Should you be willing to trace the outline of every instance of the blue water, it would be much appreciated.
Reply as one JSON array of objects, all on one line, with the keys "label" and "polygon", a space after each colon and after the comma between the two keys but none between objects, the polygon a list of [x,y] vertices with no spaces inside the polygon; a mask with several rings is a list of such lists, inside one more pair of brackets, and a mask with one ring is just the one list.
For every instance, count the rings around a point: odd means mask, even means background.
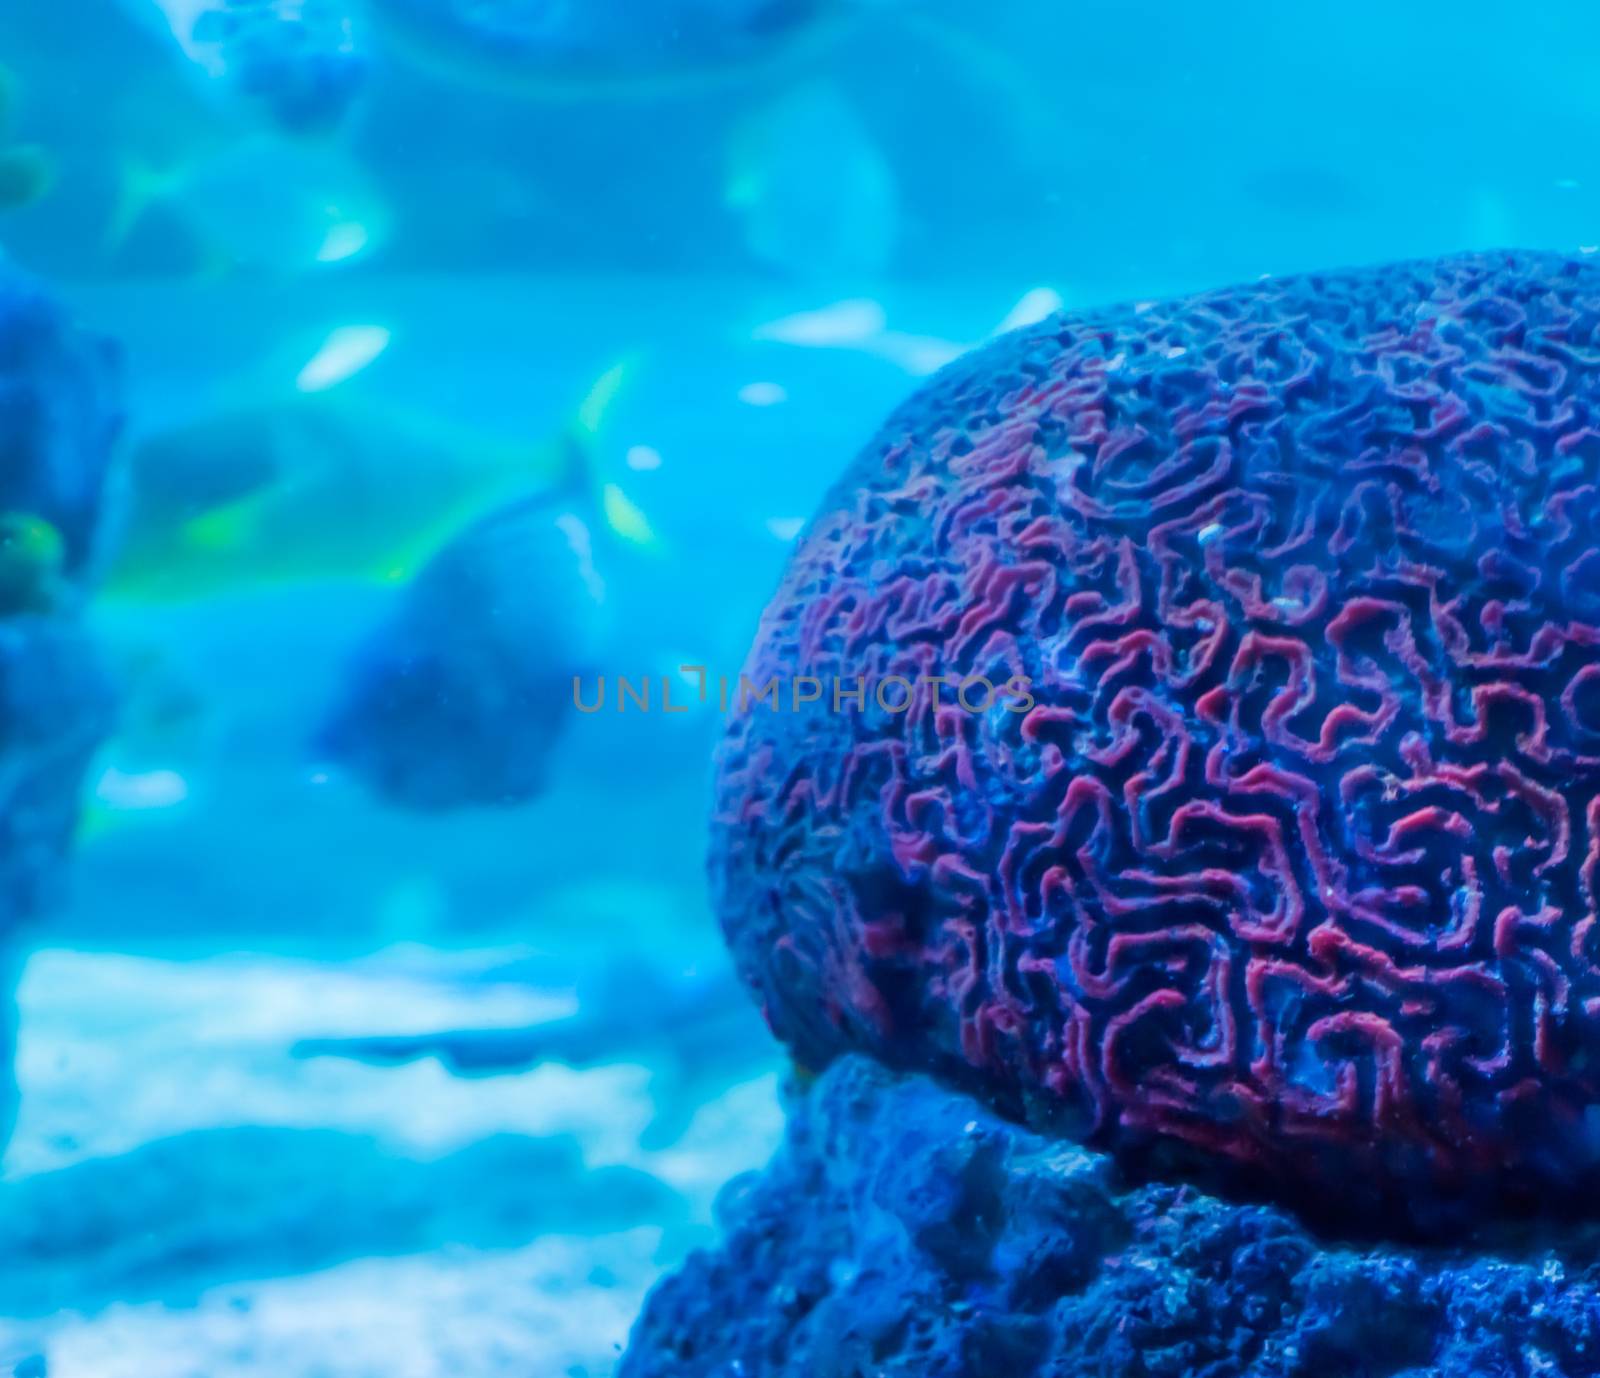
[{"label": "blue water", "polygon": [[[739,42],[660,22],[671,0],[610,0],[579,22],[548,5],[531,41],[491,32],[452,52],[449,0],[306,0],[304,31],[281,3],[254,4],[266,48],[228,47],[194,22],[224,0],[11,0],[0,11],[0,63],[11,75],[0,158],[49,172],[0,213],[0,254],[123,350],[125,464],[200,422],[222,427],[179,453],[232,482],[265,416],[335,417],[335,441],[273,441],[295,484],[337,470],[322,497],[271,485],[266,502],[195,501],[152,545],[156,592],[107,558],[83,618],[115,675],[123,713],[82,778],[78,839],[57,901],[17,922],[20,1111],[0,1178],[0,1375],[605,1375],[650,1281],[714,1231],[712,1200],[724,1181],[763,1162],[779,1136],[781,1057],[730,983],[700,867],[716,710],[584,715],[558,702],[538,790],[419,811],[319,752],[316,732],[361,647],[391,624],[420,565],[318,560],[370,520],[355,499],[448,457],[500,455],[496,493],[560,491],[559,437],[584,433],[584,515],[605,597],[498,586],[483,598],[533,599],[573,624],[548,650],[552,670],[670,679],[692,701],[688,664],[734,674],[800,525],[876,422],[928,373],[1012,320],[1297,271],[1504,245],[1592,252],[1600,242],[1600,16],[1577,3],[1296,6],[883,0],[745,43],[750,4],[700,5]],[[418,520],[397,535],[423,555],[466,528]],[[622,382],[588,425],[584,402],[616,367]],[[430,12],[420,41],[381,12]],[[124,541],[137,535],[137,492],[119,494]],[[468,1046],[427,1039],[476,1029]]]}]

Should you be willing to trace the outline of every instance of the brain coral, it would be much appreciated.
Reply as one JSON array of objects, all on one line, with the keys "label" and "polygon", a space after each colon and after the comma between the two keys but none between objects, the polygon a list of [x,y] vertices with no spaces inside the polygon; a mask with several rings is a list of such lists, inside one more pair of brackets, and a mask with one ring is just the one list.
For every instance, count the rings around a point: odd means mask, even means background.
[{"label": "brain coral", "polygon": [[1139,1157],[1153,1148],[1286,1184],[1391,1202],[1459,1193],[1526,1199],[1600,1178],[1600,267],[1557,256],[1499,253],[1258,282],[1189,299],[1051,318],[959,361],[896,412],[823,503],[765,617],[745,673],[756,690],[778,677],[777,702],[745,694],[719,757],[713,872],[726,932],[776,1031],[812,1064],[851,1047],[944,1076],[1014,1116]]}]

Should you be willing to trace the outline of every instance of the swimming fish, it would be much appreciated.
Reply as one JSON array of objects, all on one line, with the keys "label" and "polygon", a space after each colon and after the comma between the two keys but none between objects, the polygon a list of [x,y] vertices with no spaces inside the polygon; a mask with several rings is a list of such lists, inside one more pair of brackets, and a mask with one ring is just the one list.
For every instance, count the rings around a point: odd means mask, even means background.
[{"label": "swimming fish", "polygon": [[128,0],[145,20],[162,24],[204,84],[218,88],[230,98],[261,111],[279,129],[295,135],[322,133],[339,125],[364,83],[368,62],[358,47],[348,0]]},{"label": "swimming fish", "polygon": [[[152,436],[135,446],[130,457],[131,510],[119,560],[110,571],[106,598],[175,601],[248,585],[337,578],[404,583],[462,528],[512,500],[574,482],[574,470],[588,463],[606,409],[629,372],[626,361],[608,370],[594,385],[564,433],[545,445],[514,444],[390,409],[352,405],[324,392],[210,416]],[[618,489],[612,515],[627,526],[632,506]]]},{"label": "swimming fish", "polygon": [[882,274],[891,257],[899,234],[898,198],[893,171],[853,108],[834,86],[818,83],[791,90],[746,119],[731,138],[725,202],[743,221],[746,246],[754,258],[790,277],[831,280]]},{"label": "swimming fish", "polygon": [[655,550],[659,543],[647,519],[617,484],[601,482],[593,464],[592,443],[623,376],[619,365],[597,381],[560,443],[565,468],[554,483],[509,499],[450,535],[409,581],[392,612],[355,653],[334,706],[313,743],[319,759],[352,774],[393,805],[422,810],[519,805],[541,793],[548,756],[571,713],[572,680],[594,670],[606,627],[605,554],[627,545]]},{"label": "swimming fish", "polygon": [[331,144],[310,144],[261,130],[219,144],[201,140],[176,154],[129,158],[123,167],[121,192],[106,233],[107,248],[115,252],[156,207],[161,207],[190,237],[203,267],[291,272],[349,259],[381,246],[392,220],[387,205],[365,170]]},{"label": "swimming fish", "polygon": [[422,810],[523,803],[542,790],[547,757],[563,722],[573,673],[591,669],[605,588],[594,570],[590,530],[550,496],[521,499],[472,524],[428,563],[403,593],[399,608],[355,656],[341,698],[316,741],[319,757],[353,773],[391,803]]},{"label": "swimming fish", "polygon": [[799,44],[821,37],[856,17],[893,4],[897,0],[649,0],[506,0],[493,6],[477,0],[367,0],[371,15],[399,53],[444,74],[529,94],[571,94],[656,86],[663,82],[735,71],[779,57]]},{"label": "swimming fish", "polygon": [[467,526],[431,558],[405,589],[395,610],[353,658],[341,695],[315,743],[319,757],[353,774],[393,805],[422,810],[522,804],[542,792],[549,754],[570,715],[573,678],[595,671],[605,628],[606,587],[597,548],[618,539],[650,546],[655,538],[643,516],[613,484],[593,492],[587,465],[575,440],[571,442],[571,479],[554,490],[515,499]]}]

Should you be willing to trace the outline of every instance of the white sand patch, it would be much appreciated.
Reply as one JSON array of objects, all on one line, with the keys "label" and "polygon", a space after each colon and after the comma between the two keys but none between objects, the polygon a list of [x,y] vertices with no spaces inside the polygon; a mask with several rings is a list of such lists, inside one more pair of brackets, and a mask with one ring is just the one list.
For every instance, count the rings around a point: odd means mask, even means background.
[{"label": "white sand patch", "polygon": [[583,1071],[549,1063],[517,1075],[457,1078],[432,1058],[397,1067],[378,1067],[343,1058],[292,1056],[294,1042],[306,1037],[406,1033],[453,1027],[516,1027],[571,1013],[572,996],[509,985],[459,986],[395,974],[379,963],[330,966],[272,959],[171,962],[104,954],[48,951],[30,958],[21,986],[22,1027],[17,1066],[23,1097],[18,1129],[5,1160],[8,1177],[40,1171],[195,1129],[240,1125],[331,1128],[377,1136],[401,1152],[437,1156],[496,1132],[575,1135],[590,1166],[627,1161],[652,1113],[646,1068],[615,1064]]},{"label": "white sand patch", "polygon": [[158,1304],[118,1305],[93,1316],[62,1315],[32,1326],[0,1320],[0,1358],[11,1364],[32,1352],[45,1355],[51,1378],[429,1378],[456,1374],[482,1378],[603,1378],[611,1373],[644,1294],[655,1276],[659,1231],[642,1229],[596,1239],[551,1236],[520,1250],[494,1254],[462,1250],[417,1257],[362,1260],[307,1276],[217,1287],[192,1307],[170,1308]]}]

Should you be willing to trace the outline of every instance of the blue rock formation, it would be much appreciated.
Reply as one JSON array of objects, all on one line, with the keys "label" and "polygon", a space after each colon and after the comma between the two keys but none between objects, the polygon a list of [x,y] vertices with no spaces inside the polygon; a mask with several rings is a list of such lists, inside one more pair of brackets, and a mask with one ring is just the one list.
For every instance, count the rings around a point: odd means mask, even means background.
[{"label": "blue rock formation", "polygon": [[8,1136],[16,1106],[11,1064],[15,1038],[13,930],[43,909],[54,891],[76,826],[80,787],[90,758],[112,724],[113,694],[79,615],[102,554],[116,487],[112,469],[120,420],[115,352],[107,342],[81,332],[53,300],[0,261],[0,1146]]},{"label": "blue rock formation", "polygon": [[718,1207],[727,1237],[657,1287],[636,1326],[619,1378],[1201,1378],[1572,1378],[1600,1373],[1600,1236],[1588,1226],[1427,1250],[1322,1241],[1277,1207],[1228,1203],[1188,1185],[1128,1185],[1106,1155],[1029,1132],[924,1077],[897,1075],[858,1055],[839,1060],[792,1106],[788,1139],[766,1172],[730,1183]]},{"label": "blue rock formation", "polygon": [[79,785],[90,759],[111,726],[115,707],[111,687],[88,636],[75,619],[58,616],[0,617],[0,916],[0,936],[15,922],[45,908],[59,881],[59,868],[77,825]]},{"label": "blue rock formation", "polygon": [[85,766],[111,722],[111,694],[78,615],[101,560],[115,494],[113,463],[121,418],[116,350],[106,341],[87,334],[41,289],[0,261],[0,935],[41,907],[75,826],[78,790]]},{"label": "blue rock formation", "polygon": [[64,572],[80,584],[95,571],[108,533],[108,511],[117,492],[111,469],[122,418],[118,399],[119,355],[111,342],[81,332],[57,301],[0,259],[0,514],[25,514],[49,523],[62,539]]},{"label": "blue rock formation", "polygon": [[282,129],[293,134],[322,132],[340,124],[365,81],[368,63],[353,39],[348,5],[336,0],[304,0],[291,4],[281,0],[223,0],[200,14],[194,29],[195,42],[216,47],[222,72],[246,98],[259,103]]}]

